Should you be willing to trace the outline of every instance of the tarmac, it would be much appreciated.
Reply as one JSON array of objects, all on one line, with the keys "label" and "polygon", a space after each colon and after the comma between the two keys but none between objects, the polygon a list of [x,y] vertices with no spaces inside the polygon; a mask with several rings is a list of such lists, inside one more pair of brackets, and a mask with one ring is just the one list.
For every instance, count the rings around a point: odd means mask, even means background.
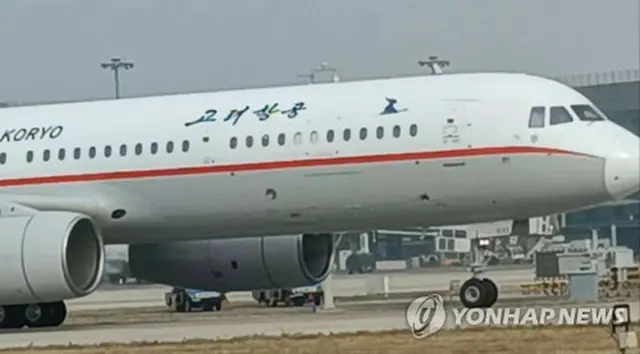
[{"label": "tarmac", "polygon": [[[366,292],[367,281],[379,275],[366,275],[334,276],[332,286],[337,299],[335,310],[324,310],[320,308],[314,313],[311,307],[269,308],[253,303],[249,293],[230,293],[231,304],[219,312],[169,313],[163,306],[163,292],[169,288],[160,286],[141,286],[137,289],[131,287],[121,290],[99,290],[90,296],[68,302],[69,316],[64,325],[55,328],[14,330],[0,333],[0,348],[78,344],[152,342],[159,341],[174,342],[186,339],[216,339],[260,335],[337,333],[365,331],[405,330],[409,333],[405,312],[412,298],[410,294],[403,298],[400,293],[420,291],[427,293],[448,288],[450,279],[466,279],[468,275],[459,272],[417,275],[397,273],[389,275],[390,291],[395,296],[385,300],[348,300],[349,296],[362,295]],[[502,297],[496,306],[569,306],[551,298],[521,298],[516,294]],[[531,281],[533,270],[493,272],[488,275],[504,289],[510,284]],[[631,305],[632,320],[640,319],[636,298]],[[445,328],[453,328],[452,316],[448,316]],[[454,300],[446,306],[461,307],[458,301]],[[588,306],[611,306],[611,304],[601,303]]]},{"label": "tarmac", "polygon": [[[469,278],[470,273],[459,270],[448,271],[444,270],[437,272],[430,270],[423,272],[397,273],[399,272],[349,275],[337,274],[332,276],[332,289],[335,297],[350,297],[367,295],[378,293],[382,286],[382,277],[386,275],[389,279],[389,294],[430,292],[441,291],[449,288],[451,280],[458,280],[462,282]],[[158,306],[164,306],[164,292],[169,291],[170,287],[159,285],[140,285],[132,286],[126,285],[121,288],[117,286],[108,286],[106,290],[99,290],[88,296],[67,301],[67,306],[71,310]],[[522,283],[533,281],[534,273],[533,268],[525,269],[500,270],[488,271],[485,276],[494,280],[501,290],[510,290]],[[228,298],[233,302],[253,302],[250,292],[228,293]]]}]

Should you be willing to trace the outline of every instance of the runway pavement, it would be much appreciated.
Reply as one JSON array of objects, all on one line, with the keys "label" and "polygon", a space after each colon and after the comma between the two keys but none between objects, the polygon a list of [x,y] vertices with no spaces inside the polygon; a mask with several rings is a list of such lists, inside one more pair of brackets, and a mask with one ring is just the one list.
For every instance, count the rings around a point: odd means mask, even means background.
[{"label": "runway pavement", "polygon": [[[242,308],[232,309],[218,313],[207,312],[183,314],[168,313],[160,309],[147,309],[141,313],[131,309],[127,310],[119,309],[120,316],[118,321],[115,316],[109,317],[112,310],[77,311],[70,319],[69,323],[57,328],[34,330],[19,330],[0,334],[0,348],[75,344],[86,345],[101,343],[124,343],[161,341],[175,342],[187,339],[218,339],[247,336],[262,335],[337,333],[365,331],[378,331],[407,329],[407,336],[410,336],[405,317],[405,310],[411,298],[403,300],[382,300],[345,305],[339,309],[312,313],[310,308]],[[510,300],[496,305],[503,306],[528,308],[545,306],[543,301],[537,303],[529,299],[525,307],[520,300]],[[633,322],[640,319],[637,301],[631,304],[631,314]],[[448,316],[444,328],[453,329],[453,316]],[[611,306],[611,304],[593,304],[592,306]],[[577,306],[575,305],[561,305],[556,301],[555,306]],[[546,306],[553,306],[547,301]],[[447,305],[460,307],[454,304]]]},{"label": "runway pavement", "polygon": [[[410,273],[430,273],[453,272],[468,272],[468,267],[455,265],[449,266],[439,266],[419,268],[408,268],[396,269],[392,267],[390,268],[380,265],[376,272],[377,274]],[[532,269],[534,268],[533,264],[527,263],[514,264],[500,264],[487,266],[488,271],[500,271],[517,270]],[[343,270],[336,270],[333,274],[348,275],[347,271]],[[391,261],[395,263],[397,261]]]},{"label": "runway pavement", "polygon": [[[448,267],[434,267],[407,269],[377,270],[374,274],[382,275],[415,274],[429,275],[442,273],[451,274],[455,273],[468,274],[468,267],[458,266],[452,266]],[[502,265],[487,266],[487,270],[489,274],[494,272],[517,271],[529,271],[533,272],[533,265],[529,264],[506,264]],[[108,291],[112,290],[137,289],[148,287],[152,287],[155,285],[144,285],[136,284],[130,278],[128,283],[120,285],[110,284],[106,282],[101,285],[100,289]],[[334,272],[334,277],[348,277],[348,278],[361,276],[361,274],[349,274],[345,271],[339,270]]]},{"label": "runway pavement", "polygon": [[239,318],[220,321],[210,317],[197,322],[189,323],[177,322],[157,324],[133,325],[85,329],[81,328],[71,328],[54,331],[42,331],[22,332],[0,334],[0,348],[31,346],[78,344],[93,344],[103,342],[114,342],[125,343],[145,341],[178,341],[191,338],[226,338],[261,334],[268,335],[279,335],[283,333],[311,333],[346,332],[363,329],[368,330],[375,330],[398,329],[406,328],[402,311],[392,312],[374,315],[365,313],[361,316],[338,312],[333,313],[311,314],[283,316],[274,316],[270,318]]},{"label": "runway pavement", "polygon": [[[335,297],[349,297],[369,294],[378,290],[381,285],[381,278],[384,274],[389,277],[389,287],[390,293],[425,292],[441,291],[449,288],[449,281],[454,280],[464,281],[469,278],[470,274],[466,272],[456,271],[443,271],[441,272],[415,273],[393,273],[350,275],[334,275],[332,281],[332,287]],[[158,285],[141,285],[137,286],[128,286],[119,291],[109,290],[99,290],[86,297],[68,301],[67,304],[70,310],[128,307],[159,306],[164,305],[164,292],[168,291],[169,287]],[[533,269],[516,269],[512,270],[498,270],[486,272],[486,276],[494,280],[500,288],[504,290],[518,286],[521,282],[532,282],[534,274]],[[229,298],[232,302],[239,301],[253,301],[250,292],[228,293]]]},{"label": "runway pavement", "polygon": [[[311,307],[269,308],[252,303],[248,293],[232,294],[232,304],[221,312],[169,313],[163,307],[163,292],[168,288],[161,286],[143,286],[139,288],[119,291],[99,291],[85,298],[69,301],[69,316],[64,325],[55,328],[18,330],[0,333],[0,348],[75,344],[92,344],[104,342],[176,341],[199,338],[210,339],[257,335],[279,335],[283,333],[317,333],[395,330],[408,328],[405,319],[405,311],[412,298],[366,301],[349,301],[337,302],[338,310],[323,310],[313,313]],[[392,292],[401,292],[421,290],[426,292],[446,288],[450,279],[465,280],[468,275],[458,272],[427,275],[411,274],[389,274]],[[372,275],[338,276],[334,278],[333,287],[337,297],[363,293],[362,287]],[[503,286],[532,279],[532,271],[491,272],[490,276]],[[523,302],[519,295],[503,296],[496,306],[521,306]],[[528,307],[542,304],[559,303],[557,299],[542,298],[525,300]],[[633,304],[632,311],[634,318],[638,320],[638,308]],[[460,306],[456,300],[447,306]],[[243,298],[250,302],[240,304]]]}]

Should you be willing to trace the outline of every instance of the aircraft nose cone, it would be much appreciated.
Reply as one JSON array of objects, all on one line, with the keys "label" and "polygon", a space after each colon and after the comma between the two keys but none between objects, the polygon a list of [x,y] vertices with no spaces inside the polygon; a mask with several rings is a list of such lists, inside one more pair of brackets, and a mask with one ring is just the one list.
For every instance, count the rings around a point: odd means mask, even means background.
[{"label": "aircraft nose cone", "polygon": [[634,146],[623,152],[613,153],[606,158],[605,167],[605,185],[608,192],[615,200],[622,200],[640,190],[640,141],[636,140]]}]

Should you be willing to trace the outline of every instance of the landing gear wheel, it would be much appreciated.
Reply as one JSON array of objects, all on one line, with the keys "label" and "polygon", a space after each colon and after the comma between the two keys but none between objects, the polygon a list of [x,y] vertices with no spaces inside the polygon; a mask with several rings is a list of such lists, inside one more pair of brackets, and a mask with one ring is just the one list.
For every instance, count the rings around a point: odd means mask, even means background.
[{"label": "landing gear wheel", "polygon": [[484,286],[487,293],[485,301],[487,301],[486,302],[483,307],[489,308],[493,306],[496,302],[498,298],[498,289],[496,285],[491,279],[485,278],[482,281],[484,282]]},{"label": "landing gear wheel", "polygon": [[0,329],[18,329],[24,327],[23,312],[23,306],[17,305],[9,305],[5,306],[0,306]]},{"label": "landing gear wheel", "polygon": [[67,312],[66,304],[62,301],[58,301],[60,302],[48,303],[44,308],[46,313],[49,318],[48,325],[52,327],[58,326],[62,324],[66,318]]},{"label": "landing gear wheel", "polygon": [[29,327],[43,327],[47,326],[48,321],[48,317],[46,313],[45,314],[41,305],[42,304],[30,304],[24,307],[24,317],[26,321],[26,325]]},{"label": "landing gear wheel", "polygon": [[467,308],[480,308],[484,306],[487,301],[487,292],[486,287],[484,281],[478,278],[470,278],[461,286],[459,296],[461,303]]},{"label": "landing gear wheel", "polygon": [[66,319],[67,311],[65,303],[60,301],[61,302],[33,304],[27,305],[24,310],[24,317],[27,326],[32,328],[51,327],[59,326]]}]

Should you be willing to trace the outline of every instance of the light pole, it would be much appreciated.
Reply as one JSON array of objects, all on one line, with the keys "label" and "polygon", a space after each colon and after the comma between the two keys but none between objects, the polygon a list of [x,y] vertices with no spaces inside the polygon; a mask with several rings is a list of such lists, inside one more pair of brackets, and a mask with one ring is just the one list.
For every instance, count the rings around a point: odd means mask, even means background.
[{"label": "light pole", "polygon": [[431,56],[425,61],[418,61],[419,66],[428,66],[431,70],[431,74],[434,75],[438,75],[443,73],[443,68],[448,66],[450,65],[450,61],[445,60],[441,60],[436,56]]},{"label": "light pole", "polygon": [[115,98],[118,99],[120,98],[119,69],[129,70],[134,68],[134,62],[128,62],[124,61],[120,58],[113,58],[107,63],[102,63],[101,66],[102,69],[111,70],[114,72],[115,92]]}]

